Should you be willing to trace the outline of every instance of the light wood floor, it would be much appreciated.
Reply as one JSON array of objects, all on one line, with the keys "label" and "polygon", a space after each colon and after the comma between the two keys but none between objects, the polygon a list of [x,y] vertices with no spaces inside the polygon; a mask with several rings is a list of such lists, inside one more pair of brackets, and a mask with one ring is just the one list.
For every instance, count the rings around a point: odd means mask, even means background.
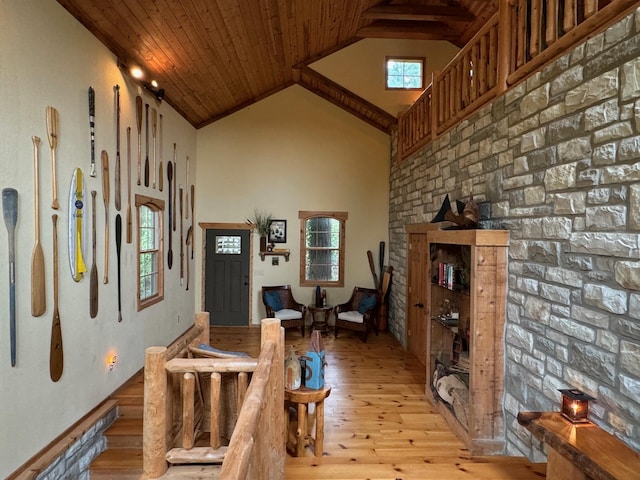
[{"label": "light wood floor", "polygon": [[[325,403],[325,436],[323,457],[315,457],[310,449],[302,458],[286,457],[286,480],[349,480],[353,479],[390,480],[529,480],[545,478],[546,465],[532,464],[522,458],[502,457],[471,457],[424,395],[425,370],[414,355],[408,354],[390,334],[370,335],[366,344],[349,332],[341,332],[339,338],[324,337],[327,363],[326,382],[332,386],[331,394]],[[113,396],[120,402],[121,417],[107,432],[109,448],[92,464],[91,479],[138,479],[142,469],[141,439],[142,435],[142,378],[139,374]],[[259,328],[215,328],[211,328],[211,344],[220,349],[248,352],[255,357],[259,354]],[[286,335],[287,347],[293,345],[298,353],[306,353],[310,336],[301,338],[300,331],[290,331]]]},{"label": "light wood floor", "polygon": [[[500,457],[471,458],[464,446],[455,436],[424,395],[425,371],[415,356],[406,352],[390,334],[370,335],[366,344],[358,337],[346,331],[340,333],[339,338],[324,337],[327,363],[325,381],[332,386],[331,394],[325,403],[325,430],[324,453],[321,458],[313,456],[311,449],[304,458],[286,457],[286,478],[290,480],[345,480],[349,479],[396,480],[457,480],[498,480],[505,479],[524,480],[545,478],[546,465],[532,464],[522,458]],[[258,331],[250,329],[239,338],[237,334],[213,328],[211,332],[211,343],[220,348],[246,351],[256,356],[259,349]],[[287,345],[292,344],[299,354],[307,352],[309,335],[302,339],[299,332],[289,331],[286,337]]]}]

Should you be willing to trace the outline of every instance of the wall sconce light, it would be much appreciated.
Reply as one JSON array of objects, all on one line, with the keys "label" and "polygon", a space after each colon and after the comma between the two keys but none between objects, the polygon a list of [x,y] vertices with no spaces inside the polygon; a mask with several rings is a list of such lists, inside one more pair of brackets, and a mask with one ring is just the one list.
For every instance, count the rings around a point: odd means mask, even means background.
[{"label": "wall sconce light", "polygon": [[117,362],[117,355],[115,354],[109,354],[107,358],[107,362],[110,372],[114,368]]},{"label": "wall sconce light", "polygon": [[589,422],[588,417],[589,401],[594,400],[594,398],[577,389],[560,389],[562,396],[562,404],[561,415],[572,423],[585,423]]}]

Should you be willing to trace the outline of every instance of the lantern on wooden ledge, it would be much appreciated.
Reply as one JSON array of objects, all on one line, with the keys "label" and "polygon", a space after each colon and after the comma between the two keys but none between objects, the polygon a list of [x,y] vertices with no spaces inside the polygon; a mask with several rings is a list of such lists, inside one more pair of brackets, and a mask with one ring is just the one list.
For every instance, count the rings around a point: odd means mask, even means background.
[{"label": "lantern on wooden ledge", "polygon": [[578,389],[560,389],[562,396],[562,404],[561,415],[572,423],[585,423],[589,422],[588,417],[589,401],[596,399]]}]

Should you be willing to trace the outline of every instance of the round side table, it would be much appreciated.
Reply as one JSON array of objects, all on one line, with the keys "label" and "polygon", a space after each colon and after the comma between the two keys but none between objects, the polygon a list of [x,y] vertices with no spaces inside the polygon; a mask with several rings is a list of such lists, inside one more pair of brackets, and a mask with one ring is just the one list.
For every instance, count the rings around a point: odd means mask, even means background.
[{"label": "round side table", "polygon": [[[312,322],[311,327],[311,331],[315,330],[319,330],[323,334],[329,334],[330,332],[329,325],[328,321],[332,310],[333,310],[333,306],[328,305],[319,307],[314,304],[308,305],[308,310],[310,313]],[[316,314],[319,314],[320,320],[317,319]]]},{"label": "round side table", "polygon": [[[290,420],[289,404],[297,404],[297,409],[298,425],[295,433],[296,439],[296,445],[286,445],[296,457],[304,456],[304,450],[307,444],[313,445],[315,456],[321,457],[323,453],[324,431],[324,401],[330,394],[331,390],[331,386],[325,384],[324,388],[318,389],[310,389],[306,387],[301,387],[296,390],[290,390],[285,388],[285,415],[287,428],[285,433],[288,437],[289,424]],[[315,404],[316,421],[315,432],[315,439],[310,437],[307,433],[309,418],[308,405],[312,403]]]}]

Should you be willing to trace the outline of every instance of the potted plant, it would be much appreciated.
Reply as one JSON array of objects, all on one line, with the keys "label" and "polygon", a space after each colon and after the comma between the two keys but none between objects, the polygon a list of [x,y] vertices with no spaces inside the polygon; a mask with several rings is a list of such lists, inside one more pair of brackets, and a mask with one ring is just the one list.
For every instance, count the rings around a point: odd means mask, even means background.
[{"label": "potted plant", "polygon": [[272,214],[261,211],[256,209],[251,223],[254,224],[257,231],[260,237],[260,252],[265,252],[267,249],[267,240],[269,232],[269,229],[272,218]]}]

